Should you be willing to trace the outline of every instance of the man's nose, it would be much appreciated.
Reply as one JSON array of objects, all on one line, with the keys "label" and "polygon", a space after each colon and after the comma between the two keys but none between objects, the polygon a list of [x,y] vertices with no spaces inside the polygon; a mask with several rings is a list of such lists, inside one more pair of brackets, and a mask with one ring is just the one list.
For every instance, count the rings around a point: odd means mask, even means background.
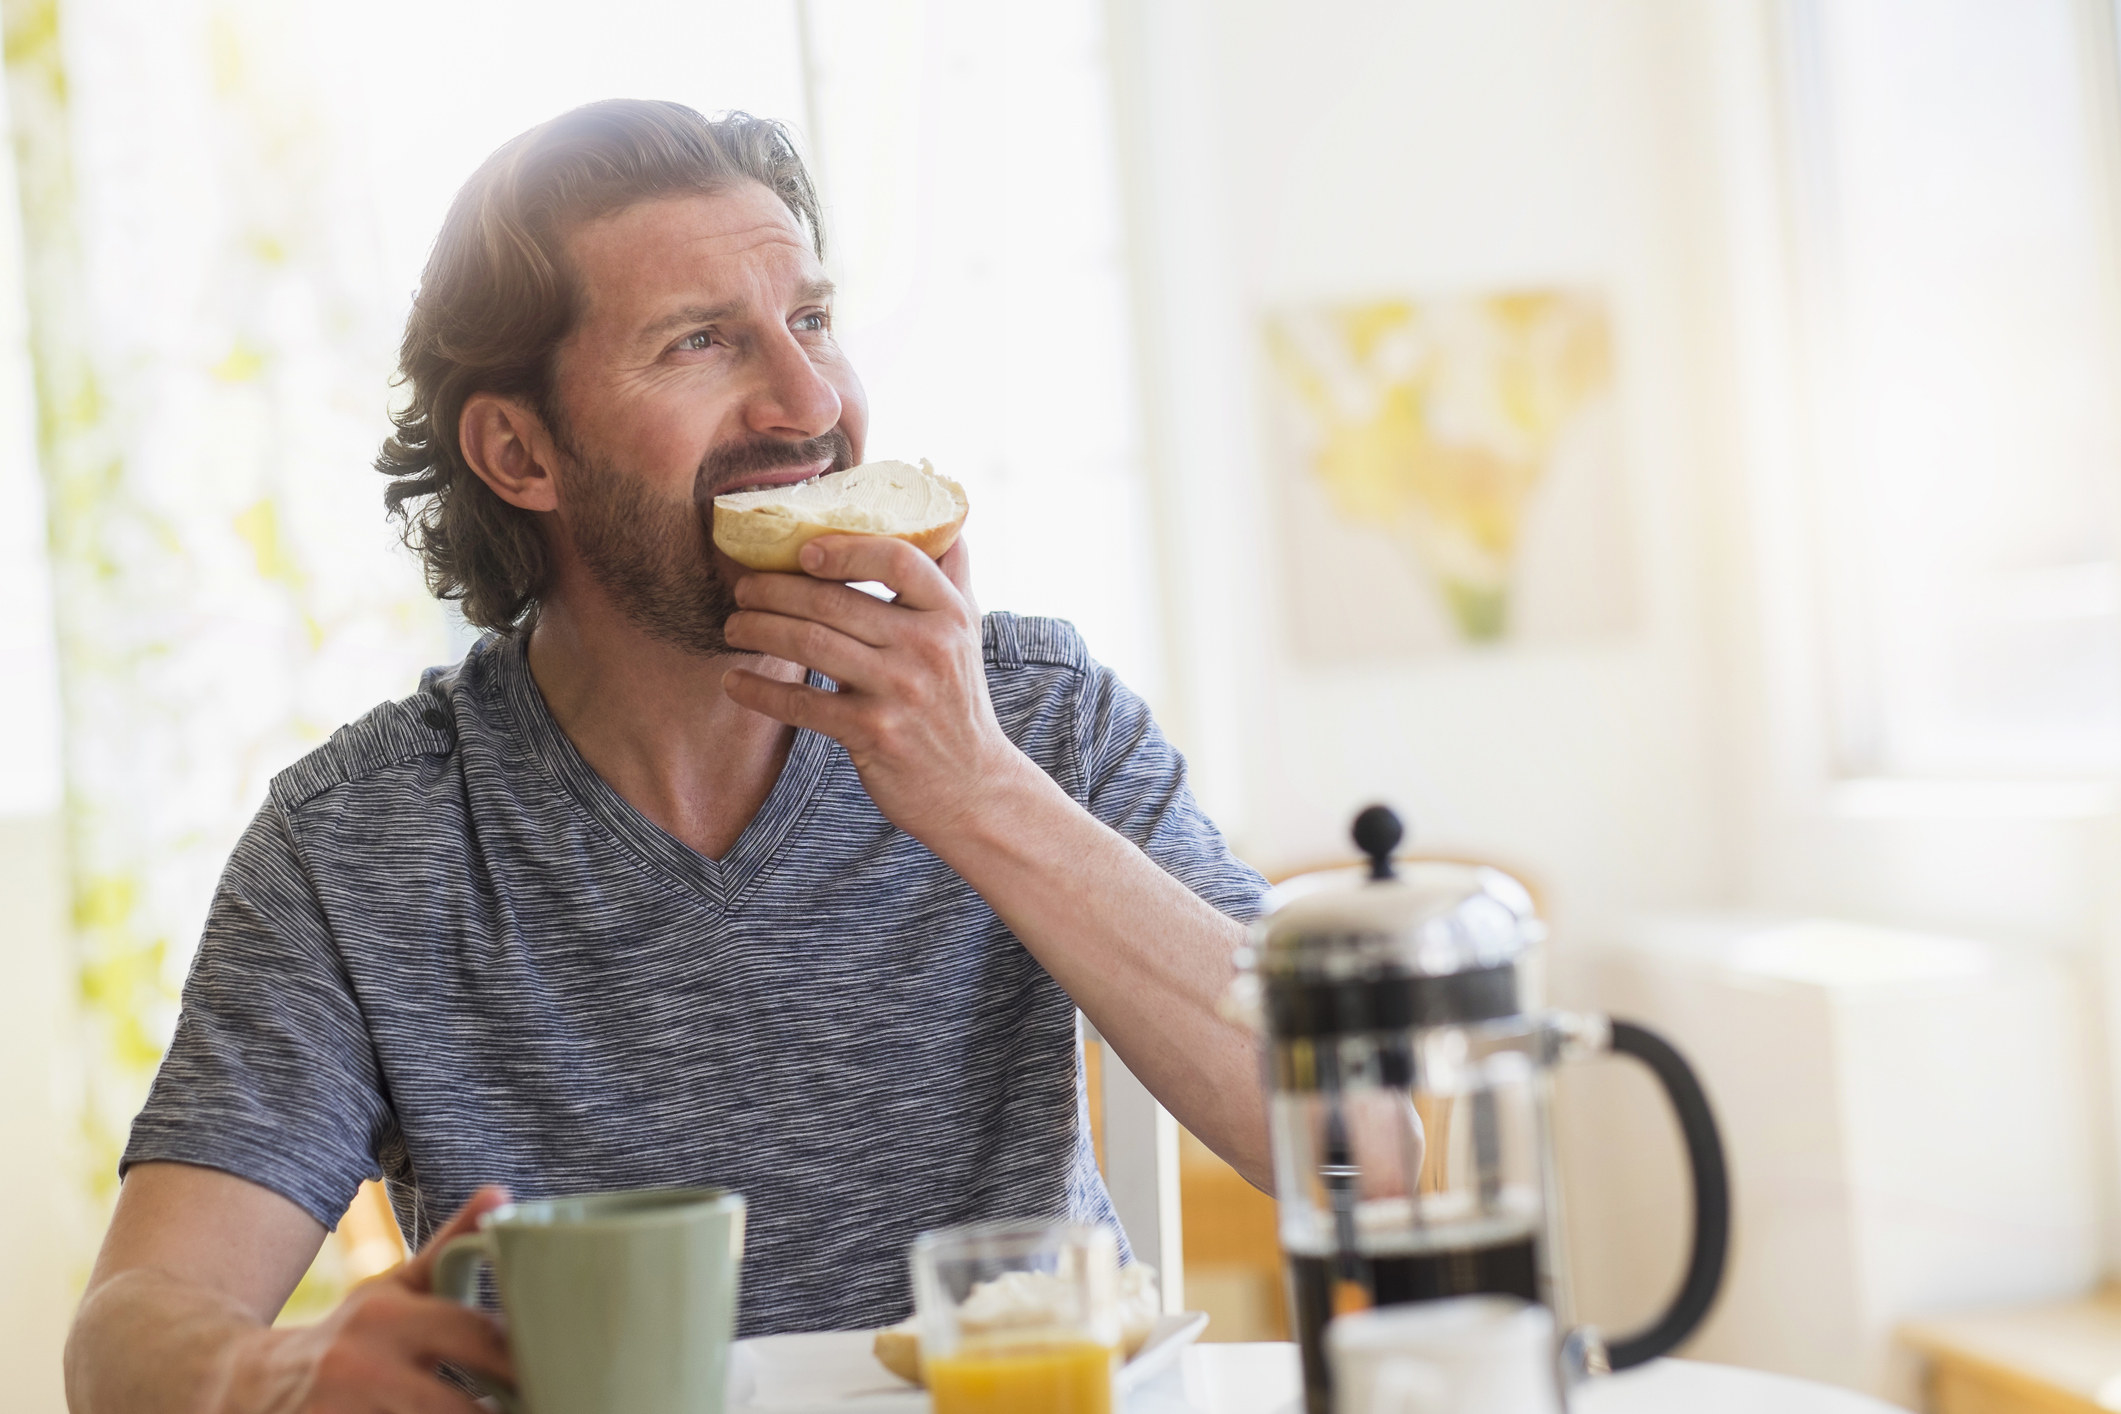
[{"label": "man's nose", "polygon": [[841,398],[832,384],[819,373],[806,348],[789,333],[767,341],[761,353],[758,382],[747,405],[747,419],[752,431],[769,436],[797,440],[820,436],[838,424],[842,411]]}]

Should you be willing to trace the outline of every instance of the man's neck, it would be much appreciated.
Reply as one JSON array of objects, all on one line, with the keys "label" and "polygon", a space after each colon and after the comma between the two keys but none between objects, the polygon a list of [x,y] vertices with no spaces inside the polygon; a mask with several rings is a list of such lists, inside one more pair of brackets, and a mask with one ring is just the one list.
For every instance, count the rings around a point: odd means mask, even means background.
[{"label": "man's neck", "polygon": [[738,706],[722,692],[722,675],[738,664],[795,681],[803,675],[796,665],[745,655],[704,656],[675,646],[642,632],[600,594],[557,594],[542,605],[527,655],[533,677],[557,723],[593,770],[632,806],[665,831],[710,859],[724,855],[765,802],[786,760],[794,729]]}]

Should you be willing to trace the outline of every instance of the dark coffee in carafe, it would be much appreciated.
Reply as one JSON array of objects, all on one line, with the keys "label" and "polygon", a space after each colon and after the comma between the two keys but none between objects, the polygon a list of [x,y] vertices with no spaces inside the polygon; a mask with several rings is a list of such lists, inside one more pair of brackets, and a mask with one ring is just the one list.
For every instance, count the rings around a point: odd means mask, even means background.
[{"label": "dark coffee in carafe", "polygon": [[1522,1233],[1479,1246],[1437,1246],[1424,1251],[1408,1243],[1364,1253],[1352,1264],[1335,1254],[1287,1253],[1290,1304],[1305,1373],[1308,1414],[1331,1414],[1324,1328],[1349,1298],[1351,1284],[1365,1305],[1385,1306],[1471,1295],[1508,1295],[1532,1302],[1541,1300],[1538,1254],[1534,1236],[1529,1227]]}]

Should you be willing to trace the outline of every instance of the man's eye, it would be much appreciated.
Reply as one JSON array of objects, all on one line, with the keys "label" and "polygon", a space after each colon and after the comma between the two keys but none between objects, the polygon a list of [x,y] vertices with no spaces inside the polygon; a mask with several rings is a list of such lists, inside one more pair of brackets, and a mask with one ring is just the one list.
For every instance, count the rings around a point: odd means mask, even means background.
[{"label": "man's eye", "polygon": [[795,327],[802,332],[827,332],[830,327],[830,315],[822,311],[815,311],[797,318]]},{"label": "man's eye", "polygon": [[680,350],[691,351],[699,351],[711,346],[715,338],[711,331],[701,331],[684,337],[677,346]]}]

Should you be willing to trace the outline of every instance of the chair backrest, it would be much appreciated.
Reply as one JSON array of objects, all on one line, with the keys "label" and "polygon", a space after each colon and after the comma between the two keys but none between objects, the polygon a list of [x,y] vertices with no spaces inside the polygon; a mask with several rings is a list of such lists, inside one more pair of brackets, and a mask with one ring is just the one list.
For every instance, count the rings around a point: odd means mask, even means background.
[{"label": "chair backrest", "polygon": [[1182,1223],[1179,1183],[1178,1124],[1106,1044],[1085,1018],[1080,1018],[1094,1140],[1107,1189],[1136,1258],[1157,1268],[1165,1311],[1184,1311]]},{"label": "chair backrest", "polygon": [[355,1282],[391,1269],[407,1258],[407,1251],[383,1183],[371,1180],[363,1183],[330,1239],[339,1244],[345,1269]]}]

